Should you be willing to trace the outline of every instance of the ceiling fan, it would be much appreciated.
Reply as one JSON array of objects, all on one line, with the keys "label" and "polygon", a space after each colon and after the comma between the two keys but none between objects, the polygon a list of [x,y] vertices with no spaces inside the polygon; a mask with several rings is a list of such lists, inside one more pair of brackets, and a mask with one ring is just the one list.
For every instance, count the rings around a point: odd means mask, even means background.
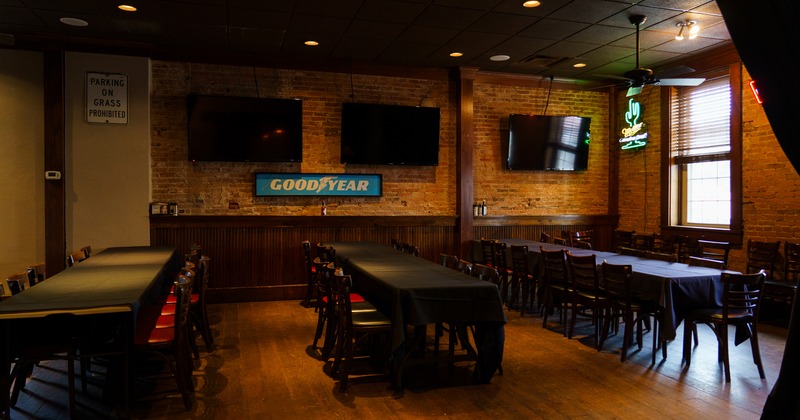
[{"label": "ceiling fan", "polygon": [[[640,67],[640,36],[640,27],[646,20],[646,16],[642,15],[633,15],[629,17],[629,21],[636,26],[636,67],[624,73],[624,77],[612,76],[612,77],[626,80],[621,87],[628,87],[627,95],[628,97],[636,95],[640,93],[644,85],[679,86],[699,86],[706,78],[667,78],[663,77],[659,78],[655,76],[653,70],[648,68]],[[680,66],[669,70],[660,74],[660,76],[676,76],[694,71],[694,69],[684,66]]]}]

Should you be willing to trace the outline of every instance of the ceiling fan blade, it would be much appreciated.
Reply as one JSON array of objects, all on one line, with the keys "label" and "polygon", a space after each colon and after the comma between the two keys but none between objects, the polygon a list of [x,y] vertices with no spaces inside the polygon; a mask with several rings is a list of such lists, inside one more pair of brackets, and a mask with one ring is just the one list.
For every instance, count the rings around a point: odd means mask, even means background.
[{"label": "ceiling fan blade", "polygon": [[630,86],[628,90],[626,96],[627,97],[634,96],[638,94],[642,91],[642,86]]},{"label": "ceiling fan blade", "polygon": [[594,76],[595,76],[607,79],[612,79],[626,81],[631,81],[631,79],[627,77],[617,75],[603,74],[594,74]]},{"label": "ceiling fan blade", "polygon": [[674,78],[682,75],[691,73],[695,72],[695,69],[691,67],[683,65],[670,68],[663,71],[657,71],[655,76],[660,79],[665,78]]},{"label": "ceiling fan blade", "polygon": [[668,78],[666,79],[659,79],[659,84],[662,86],[697,86],[704,82],[706,78]]}]

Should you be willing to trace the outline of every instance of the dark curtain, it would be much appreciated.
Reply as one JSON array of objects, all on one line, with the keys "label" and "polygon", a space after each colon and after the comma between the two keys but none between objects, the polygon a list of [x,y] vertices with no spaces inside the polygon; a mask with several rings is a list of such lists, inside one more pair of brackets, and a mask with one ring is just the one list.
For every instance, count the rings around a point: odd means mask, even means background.
[{"label": "dark curtain", "polygon": [[[799,69],[793,64],[800,54],[800,0],[763,0],[753,1],[731,0],[717,0],[733,42],[747,70],[758,88],[766,115],[781,147],[796,171],[800,172],[800,139],[797,134],[797,122],[800,118],[800,80],[796,77]],[[800,419],[800,347],[800,320],[797,308],[800,304],[795,297],[789,328],[788,336],[779,376],[765,404],[761,419]]]}]

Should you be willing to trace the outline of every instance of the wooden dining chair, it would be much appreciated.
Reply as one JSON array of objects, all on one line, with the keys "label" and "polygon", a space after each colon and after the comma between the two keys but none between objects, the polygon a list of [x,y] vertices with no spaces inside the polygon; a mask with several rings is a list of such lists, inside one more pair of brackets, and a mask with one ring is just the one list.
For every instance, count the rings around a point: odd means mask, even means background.
[{"label": "wooden dining chair", "polygon": [[[345,391],[348,385],[356,356],[356,349],[370,337],[379,337],[382,344],[378,356],[379,366],[384,366],[389,363],[389,346],[392,323],[390,319],[377,310],[367,311],[354,311],[351,296],[352,279],[350,275],[340,275],[334,274],[331,287],[334,304],[335,318],[337,324],[335,341],[336,345],[331,371],[334,376],[338,376],[341,391]],[[377,375],[383,375],[385,369],[379,369]]]},{"label": "wooden dining chair", "polygon": [[481,259],[472,262],[490,266],[494,266],[494,260],[495,250],[494,245],[496,241],[495,239],[480,238]]},{"label": "wooden dining chair", "polygon": [[698,266],[723,270],[727,269],[727,266],[723,262],[718,260],[699,257],[694,256],[690,256],[687,262],[688,265],[693,266]]},{"label": "wooden dining chair", "polygon": [[662,252],[650,251],[644,251],[643,259],[644,258],[653,260],[657,260],[669,262],[677,262],[678,258],[676,254]]},{"label": "wooden dining chair", "polygon": [[567,250],[566,255],[570,278],[570,286],[567,292],[570,303],[571,315],[567,337],[571,339],[575,330],[575,326],[579,312],[588,314],[594,328],[594,347],[599,349],[599,340],[601,329],[607,306],[607,298],[601,290],[595,254],[583,255],[576,255]]},{"label": "wooden dining chair", "polygon": [[46,278],[46,267],[44,261],[39,263],[35,264],[28,267],[27,272],[29,280],[29,284],[32,286],[45,280]]},{"label": "wooden dining chair", "polygon": [[540,235],[539,242],[547,243],[551,243],[551,235],[545,232],[541,232]]},{"label": "wooden dining chair", "polygon": [[636,341],[640,351],[643,346],[643,325],[646,318],[652,319],[652,327],[651,331],[653,342],[652,358],[651,363],[655,364],[656,354],[659,344],[662,349],[662,358],[667,359],[667,348],[666,341],[661,340],[659,330],[663,312],[657,303],[638,299],[634,297],[631,285],[632,266],[628,264],[611,264],[605,261],[601,266],[601,278],[600,283],[608,302],[607,314],[602,329],[600,341],[598,345],[598,351],[602,350],[611,328],[611,320],[623,319],[624,329],[620,358],[623,363],[627,359],[628,349],[633,343],[634,333],[634,326],[636,330]]},{"label": "wooden dining chair", "polygon": [[471,274],[472,276],[482,280],[490,282],[496,285],[499,290],[502,286],[501,280],[501,276],[498,270],[494,267],[483,264],[477,263],[472,264]]},{"label": "wooden dining chair", "polygon": [[457,269],[459,261],[459,257],[455,255],[452,255],[444,253],[440,253],[440,264],[445,267],[453,269]]},{"label": "wooden dining chair", "polygon": [[562,232],[562,237],[566,239],[568,246],[577,247],[576,242],[581,241],[586,242],[590,244],[592,243],[593,230],[578,230],[576,231],[566,230]]},{"label": "wooden dining chair", "polygon": [[471,274],[473,263],[463,259],[459,259],[456,269],[461,272],[465,274]]},{"label": "wooden dining chair", "polygon": [[792,242],[788,241],[784,241],[784,264],[783,271],[784,269],[783,279],[791,284],[793,284],[796,289],[800,280],[800,243]]},{"label": "wooden dining chair", "polygon": [[577,240],[573,242],[573,247],[581,249],[592,250],[592,244],[589,242],[582,240]]},{"label": "wooden dining chair", "polygon": [[703,258],[716,260],[728,265],[728,258],[731,246],[730,242],[726,241],[717,241],[702,239],[696,241],[699,253],[696,256]]},{"label": "wooden dining chair", "polygon": [[692,329],[687,325],[706,324],[711,328],[717,338],[718,344],[718,360],[723,363],[725,380],[729,384],[731,377],[730,371],[728,325],[735,325],[747,332],[741,335],[737,332],[735,339],[735,346],[750,338],[753,361],[756,365],[761,379],[765,379],[765,374],[760,354],[758,338],[758,327],[759,311],[766,278],[766,271],[762,269],[758,273],[742,274],[726,271],[721,272],[721,279],[723,286],[723,304],[721,308],[697,309],[687,315],[685,319],[683,356],[687,366],[691,363],[692,349]]},{"label": "wooden dining chair", "polygon": [[553,240],[553,244],[556,245],[563,246],[567,246],[567,240],[563,238],[559,237],[554,237]]},{"label": "wooden dining chair", "polygon": [[303,249],[303,266],[306,273],[306,279],[307,283],[306,290],[306,295],[302,306],[309,307],[315,306],[311,302],[314,296],[315,276],[314,277],[315,268],[312,262],[312,250],[310,240],[305,240],[300,243]]},{"label": "wooden dining chair", "polygon": [[624,247],[632,248],[633,244],[633,237],[635,234],[635,230],[614,229],[614,250],[619,253],[619,248]]},{"label": "wooden dining chair", "polygon": [[81,250],[74,252],[67,256],[67,260],[66,258],[68,268],[69,267],[73,267],[76,264],[85,260],[86,260],[86,256],[85,251]]},{"label": "wooden dining chair", "polygon": [[6,279],[6,283],[12,296],[15,295],[25,290],[27,281],[28,281],[28,276],[27,272],[20,272],[9,275]]},{"label": "wooden dining chair", "polygon": [[652,234],[645,234],[635,233],[632,238],[632,248],[644,251],[650,251],[653,249],[654,235]]},{"label": "wooden dining chair", "polygon": [[564,336],[567,336],[567,320],[569,272],[566,262],[566,254],[564,249],[554,250],[548,250],[540,246],[540,253],[542,261],[542,283],[543,296],[541,300],[543,302],[542,327],[547,327],[547,320],[550,314],[558,307],[559,313],[559,319],[564,327]]},{"label": "wooden dining chair", "polygon": [[645,250],[627,247],[619,247],[617,250],[618,253],[622,255],[636,256],[637,257],[644,258],[644,256],[646,252]]},{"label": "wooden dining chair", "polygon": [[519,293],[521,300],[520,315],[524,316],[529,301],[533,305],[536,287],[536,280],[529,267],[529,248],[525,245],[511,245],[510,249],[511,261],[511,302],[515,302]]}]

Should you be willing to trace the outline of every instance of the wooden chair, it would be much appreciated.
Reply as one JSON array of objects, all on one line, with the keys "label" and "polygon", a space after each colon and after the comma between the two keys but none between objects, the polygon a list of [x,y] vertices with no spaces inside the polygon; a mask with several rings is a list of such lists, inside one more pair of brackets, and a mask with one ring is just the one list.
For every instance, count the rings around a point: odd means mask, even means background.
[{"label": "wooden chair", "polygon": [[542,328],[546,327],[549,314],[558,306],[560,313],[559,319],[565,329],[564,336],[567,336],[566,310],[568,303],[568,268],[566,262],[566,254],[564,249],[556,250],[547,250],[540,246],[543,271],[542,278],[543,282],[542,287],[544,295],[542,299],[543,305],[543,313]]},{"label": "wooden chair", "polygon": [[85,261],[86,257],[85,251],[79,250],[67,256],[67,259],[66,259],[68,267],[71,267],[80,262]]},{"label": "wooden chair", "polygon": [[653,249],[654,235],[652,234],[634,234],[632,241],[632,248],[644,251],[650,251]]},{"label": "wooden chair", "polygon": [[568,246],[576,247],[576,241],[581,241],[586,242],[591,244],[592,242],[593,230],[588,230],[568,231],[564,230],[566,231],[562,231],[562,237],[566,239]]},{"label": "wooden chair", "polygon": [[380,336],[383,343],[380,361],[388,364],[388,346],[390,335],[392,331],[392,321],[377,310],[367,311],[354,311],[352,305],[351,296],[352,278],[348,275],[333,275],[332,298],[334,302],[334,308],[337,325],[336,349],[331,370],[334,375],[338,375],[341,391],[346,390],[352,370],[355,357],[355,349],[369,337]]},{"label": "wooden chair", "polygon": [[305,307],[313,306],[311,302],[314,294],[315,278],[314,274],[315,270],[313,263],[312,265],[311,245],[310,241],[306,240],[301,243],[303,250],[303,264],[306,272],[307,280],[307,285],[306,296],[303,303]]},{"label": "wooden chair", "polygon": [[85,255],[85,258],[90,258],[92,254],[92,247],[90,246],[85,246],[81,248],[80,251],[83,251]]},{"label": "wooden chair", "polygon": [[319,261],[326,262],[335,262],[336,254],[336,250],[331,246],[325,246],[320,243],[316,243],[316,255],[315,259],[319,259]]},{"label": "wooden chair", "polygon": [[497,285],[498,289],[502,287],[500,274],[496,268],[488,265],[478,263],[474,263],[471,270],[471,275],[482,280],[490,282]]},{"label": "wooden chair", "polygon": [[728,257],[730,249],[730,242],[726,241],[716,241],[701,239],[697,240],[697,245],[699,248],[699,254],[695,256],[703,258],[716,260],[728,265]]},{"label": "wooden chair", "polygon": [[687,262],[688,265],[693,266],[699,266],[716,269],[723,270],[727,269],[727,266],[722,262],[718,260],[703,258],[694,256],[690,256]]},{"label": "wooden chair", "polygon": [[704,237],[697,238],[693,238],[685,235],[678,235],[677,239],[678,243],[678,254],[679,262],[688,263],[688,261],[691,256],[700,257],[700,247],[698,244],[698,240]]},{"label": "wooden chair", "polygon": [[554,239],[553,237],[553,244],[556,245],[563,246],[567,246],[567,240],[563,238],[559,237],[555,237]]},{"label": "wooden chair", "polygon": [[420,255],[420,251],[419,247],[416,246],[408,243],[403,243],[402,246],[402,251],[407,254],[415,256],[419,256]]},{"label": "wooden chair", "polygon": [[642,349],[642,328],[645,318],[652,318],[653,326],[651,333],[653,337],[653,347],[651,364],[655,364],[655,356],[660,343],[662,350],[662,357],[666,358],[667,353],[666,342],[661,341],[659,335],[659,328],[663,314],[657,303],[644,301],[635,298],[632,293],[631,284],[632,266],[625,264],[611,264],[604,261],[601,267],[601,287],[604,291],[608,300],[608,313],[605,319],[598,350],[602,350],[605,341],[611,326],[610,321],[622,318],[624,323],[624,329],[623,342],[621,350],[621,361],[624,362],[627,358],[628,348],[632,343],[635,325],[636,329],[636,341],[640,350]]},{"label": "wooden chair", "polygon": [[652,251],[645,251],[643,258],[662,261],[671,262],[678,262],[678,258],[676,254]]},{"label": "wooden chair", "polygon": [[494,266],[494,256],[495,252],[494,245],[497,240],[491,239],[487,239],[481,238],[480,242],[481,246],[481,259],[473,262],[474,263],[480,263],[484,265]]},{"label": "wooden chair", "polygon": [[505,242],[495,241],[493,245],[493,258],[494,266],[497,270],[500,277],[501,291],[501,298],[506,305],[510,308],[515,301],[516,300],[508,300],[508,295],[512,273],[512,269],[507,262],[508,248],[507,244]]},{"label": "wooden chair", "polygon": [[669,236],[658,233],[653,234],[653,240],[652,251],[662,253],[675,255],[677,260],[678,256],[678,252],[679,238],[677,235],[669,235]]},{"label": "wooden chair", "polygon": [[644,258],[646,251],[644,250],[634,248],[626,247],[619,247],[617,250],[618,253],[622,255],[636,256],[637,257]]},{"label": "wooden chair", "polygon": [[32,286],[45,280],[46,278],[46,274],[45,263],[41,262],[34,265],[32,265],[27,268],[28,280],[29,285]]},{"label": "wooden chair", "polygon": [[456,269],[462,272],[462,273],[471,275],[471,273],[473,265],[472,263],[468,261],[463,259],[459,259]]},{"label": "wooden chair", "polygon": [[539,242],[547,243],[551,243],[551,235],[545,232],[541,232],[540,235]]},{"label": "wooden chair", "polygon": [[783,310],[790,307],[789,305],[793,300],[796,287],[796,283],[788,282],[775,276],[777,268],[780,247],[782,245],[780,241],[756,241],[749,239],[747,243],[745,273],[754,273],[764,270],[767,276],[764,287],[763,299],[771,305],[769,309],[773,308]]},{"label": "wooden chair", "polygon": [[570,280],[568,292],[571,303],[571,320],[569,325],[567,337],[571,339],[573,335],[579,311],[589,314],[594,328],[594,347],[598,349],[601,326],[607,304],[605,295],[600,289],[599,279],[595,254],[585,255],[576,255],[567,250],[566,254],[567,264],[569,268]]},{"label": "wooden chair", "polygon": [[627,230],[615,229],[614,234],[614,248],[615,252],[619,252],[619,248],[623,247],[627,247],[629,248],[633,247],[633,237],[635,234],[635,230]]},{"label": "wooden chair", "polygon": [[510,249],[511,261],[511,302],[516,301],[518,292],[521,294],[521,304],[520,313],[523,317],[528,304],[528,299],[532,303],[534,302],[535,288],[535,277],[531,274],[528,262],[528,255],[529,251],[527,245],[511,245]]},{"label": "wooden chair", "polygon": [[442,266],[453,269],[457,269],[459,261],[459,257],[455,255],[452,255],[444,253],[440,253],[440,262]]},{"label": "wooden chair", "polygon": [[[718,342],[718,359],[724,363],[725,382],[730,382],[729,342],[728,337],[729,325],[734,325],[747,331],[747,335],[741,336],[737,333],[734,343],[737,345],[749,338],[751,342],[751,346],[754,362],[757,366],[760,378],[765,379],[765,373],[761,359],[758,341],[758,319],[762,293],[764,289],[767,272],[763,269],[756,273],[750,274],[740,274],[727,271],[722,272],[721,277],[723,285],[723,308],[699,309],[692,312],[684,319],[685,325],[707,324],[716,335]],[[687,365],[691,364],[692,342],[691,328],[684,328],[684,359]]]},{"label": "wooden chair", "polygon": [[800,283],[800,243],[796,243],[788,241],[784,241],[784,273],[783,277],[785,281],[795,285],[796,289],[799,281]]},{"label": "wooden chair", "polygon": [[146,355],[155,355],[165,362],[174,377],[186,410],[191,409],[194,401],[192,375],[192,366],[191,353],[188,334],[189,328],[189,316],[192,285],[192,280],[185,276],[181,275],[177,278],[175,290],[176,302],[173,328],[156,328],[157,319],[137,317],[136,330],[134,336],[134,350],[137,354]]},{"label": "wooden chair", "polygon": [[25,290],[28,280],[28,276],[27,272],[19,272],[11,275],[6,278],[6,283],[12,296],[15,295]]},{"label": "wooden chair", "polygon": [[573,243],[573,247],[582,249],[591,250],[592,250],[592,246],[590,242],[585,241],[581,240],[577,240]]}]

